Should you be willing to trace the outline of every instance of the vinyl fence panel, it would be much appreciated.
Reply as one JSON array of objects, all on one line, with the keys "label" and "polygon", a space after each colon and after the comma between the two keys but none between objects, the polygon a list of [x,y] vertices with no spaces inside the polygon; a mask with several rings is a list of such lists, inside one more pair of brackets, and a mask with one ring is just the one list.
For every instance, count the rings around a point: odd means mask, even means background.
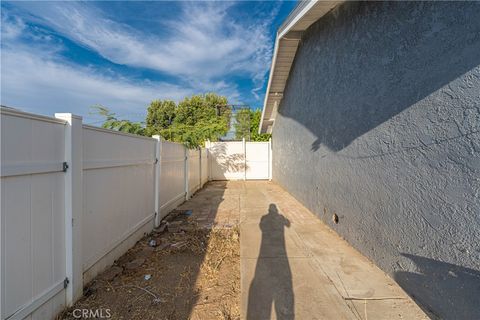
[{"label": "vinyl fence panel", "polygon": [[148,232],[152,229],[155,210],[154,205],[154,172],[156,140],[88,126],[84,126],[83,133],[83,192],[84,196],[83,207],[83,266],[86,273],[84,281],[87,282],[94,276],[126,251],[129,247],[116,249],[122,242],[132,236],[133,243],[143,236],[143,232]]},{"label": "vinyl fence panel", "polygon": [[209,171],[208,173],[209,168],[209,165],[208,160],[209,162],[208,153],[208,149],[204,148],[202,148],[201,151],[201,166],[200,164],[201,170],[201,186],[202,188],[204,184],[208,182],[209,176]]},{"label": "vinyl fence panel", "polygon": [[245,150],[246,158],[246,180],[269,179],[269,168],[270,160],[269,162],[270,153],[269,142],[246,142]]},{"label": "vinyl fence panel", "polygon": [[189,196],[192,196],[200,187],[201,182],[200,181],[200,173],[201,168],[200,157],[200,149],[194,149],[192,150],[188,150],[188,182]]},{"label": "vinyl fence panel", "polygon": [[226,142],[212,142],[208,144],[208,151],[210,159],[210,174],[212,180],[241,180],[270,179],[271,161],[270,142],[256,142],[234,141]]},{"label": "vinyl fence panel", "polygon": [[209,147],[210,159],[210,167],[212,180],[242,180],[245,176],[245,161],[244,144],[240,141],[232,141],[230,142],[211,142]]},{"label": "vinyl fence panel", "polygon": [[186,148],[181,144],[165,141],[161,141],[161,169],[159,193],[160,203],[160,210],[159,214],[162,219],[165,216],[172,210],[176,208],[180,204],[185,201],[186,189],[185,190],[186,174],[186,166],[185,162],[186,158]]},{"label": "vinyl fence panel", "polygon": [[48,319],[54,317],[65,305],[65,292],[63,284],[66,274],[65,268],[64,229],[64,176],[63,167],[65,146],[64,141],[65,122],[52,118],[44,117],[2,108],[1,115],[1,190],[2,259],[1,291],[2,319],[32,317]]}]

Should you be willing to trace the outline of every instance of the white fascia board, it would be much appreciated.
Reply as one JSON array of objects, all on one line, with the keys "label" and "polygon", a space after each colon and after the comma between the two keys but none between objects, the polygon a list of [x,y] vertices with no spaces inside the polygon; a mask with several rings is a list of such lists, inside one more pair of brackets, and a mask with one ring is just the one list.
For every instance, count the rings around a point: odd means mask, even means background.
[{"label": "white fascia board", "polygon": [[279,38],[281,38],[287,34],[293,27],[297,23],[302,19],[305,14],[309,12],[318,1],[316,0],[311,0],[296,16],[282,29],[284,30],[279,30],[278,37]]},{"label": "white fascia board", "polygon": [[278,51],[279,40],[278,33],[275,41],[274,54],[271,65],[269,76],[266,93],[265,96],[264,101],[264,105],[262,109],[262,113],[258,130],[258,133],[261,134],[264,120],[264,117],[268,100],[269,96],[270,87],[271,87],[273,73]]},{"label": "white fascia board", "polygon": [[308,3],[288,24],[283,30],[279,30],[276,37],[275,43],[274,54],[270,70],[269,77],[266,94],[265,96],[263,109],[262,110],[262,114],[258,131],[259,134],[262,133],[262,129],[263,125],[265,112],[267,107],[267,101],[268,103],[270,89],[277,56],[280,39],[284,37],[299,20],[317,3],[317,0],[313,0]]}]

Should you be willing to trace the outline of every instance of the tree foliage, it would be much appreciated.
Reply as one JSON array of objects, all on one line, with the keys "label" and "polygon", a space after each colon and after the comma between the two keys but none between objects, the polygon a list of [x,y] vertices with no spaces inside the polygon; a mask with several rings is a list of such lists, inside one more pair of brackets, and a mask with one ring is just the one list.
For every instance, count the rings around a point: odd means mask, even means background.
[{"label": "tree foliage", "polygon": [[100,105],[98,105],[91,107],[93,109],[93,113],[97,114],[106,118],[102,125],[103,128],[129,133],[140,135],[145,135],[145,128],[143,123],[139,122],[133,122],[129,120],[123,120],[117,119],[116,114],[112,112],[107,108]]},{"label": "tree foliage", "polygon": [[250,109],[246,108],[241,108],[243,109],[238,110],[236,114],[235,115],[235,122],[234,126],[235,130],[235,139],[240,140],[244,138],[248,141],[250,140],[251,132],[250,124],[250,120],[252,111]]},{"label": "tree foliage", "polygon": [[175,118],[176,110],[176,105],[174,101],[168,100],[155,100],[151,102],[149,108],[148,106],[146,121],[147,133],[151,133],[148,131],[156,127],[157,130],[166,129],[172,125]]},{"label": "tree foliage", "polygon": [[167,100],[163,101],[157,100],[153,101],[148,108],[146,123],[146,131],[147,135],[152,135],[157,134],[161,136],[165,139],[171,141],[184,143],[187,147],[192,148],[200,146],[207,140],[216,141],[228,131],[230,115],[226,97],[217,95],[213,93],[208,93],[203,95],[195,95],[185,98],[177,105],[172,101]]},{"label": "tree foliage", "polygon": [[251,116],[250,124],[251,128],[251,141],[267,141],[271,138],[271,134],[263,133],[259,134],[258,131],[260,127],[261,115],[261,110],[257,109],[258,110],[252,111]]},{"label": "tree foliage", "polygon": [[[102,127],[114,130],[147,136],[160,135],[166,140],[185,144],[188,148],[195,148],[203,145],[206,140],[216,141],[227,133],[230,125],[231,111],[226,97],[211,93],[195,95],[185,98],[177,104],[170,100],[155,100],[149,105],[145,123],[118,119],[116,115],[107,108],[100,105],[92,107],[97,111],[95,113],[105,117]],[[260,122],[261,114],[260,110],[240,109],[235,116],[236,139],[246,138],[251,141],[268,141],[270,134],[258,134],[258,129]]]},{"label": "tree foliage", "polygon": [[244,136],[246,140],[253,141],[267,141],[271,138],[271,134],[264,133],[260,134],[258,132],[259,127],[261,118],[261,111],[257,109],[258,110],[244,109],[240,109],[236,114],[236,121],[235,125],[236,133],[236,139],[242,139]]}]

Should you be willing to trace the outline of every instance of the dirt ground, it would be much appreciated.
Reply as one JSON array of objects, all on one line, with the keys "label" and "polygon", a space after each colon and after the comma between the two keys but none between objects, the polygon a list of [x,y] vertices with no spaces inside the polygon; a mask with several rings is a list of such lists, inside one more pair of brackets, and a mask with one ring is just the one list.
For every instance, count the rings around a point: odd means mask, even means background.
[{"label": "dirt ground", "polygon": [[[60,315],[59,319],[75,319],[73,311],[77,309],[103,310],[110,309],[111,319],[240,319],[240,255],[239,230],[237,226],[226,228],[201,228],[188,216],[189,212],[178,211],[171,216],[169,224],[162,233],[158,229],[141,240],[112,266],[90,283],[84,290],[85,296],[72,307]],[[150,243],[153,239],[157,243]]]}]

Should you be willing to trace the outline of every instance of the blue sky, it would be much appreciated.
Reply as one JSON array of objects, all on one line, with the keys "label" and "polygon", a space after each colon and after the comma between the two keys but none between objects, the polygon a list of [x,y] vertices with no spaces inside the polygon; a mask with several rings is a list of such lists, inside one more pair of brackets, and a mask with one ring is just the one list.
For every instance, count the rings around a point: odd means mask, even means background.
[{"label": "blue sky", "polygon": [[70,112],[84,116],[84,122],[94,124],[100,120],[89,113],[91,105],[100,104],[109,108],[122,118],[142,121],[149,102],[154,99],[171,99],[177,101],[188,95],[197,93],[216,92],[227,96],[230,103],[247,104],[254,108],[262,107],[272,55],[276,31],[296,3],[292,1],[187,2],[183,1],[121,2],[1,2],[1,104],[30,112],[51,115],[56,112]]}]

